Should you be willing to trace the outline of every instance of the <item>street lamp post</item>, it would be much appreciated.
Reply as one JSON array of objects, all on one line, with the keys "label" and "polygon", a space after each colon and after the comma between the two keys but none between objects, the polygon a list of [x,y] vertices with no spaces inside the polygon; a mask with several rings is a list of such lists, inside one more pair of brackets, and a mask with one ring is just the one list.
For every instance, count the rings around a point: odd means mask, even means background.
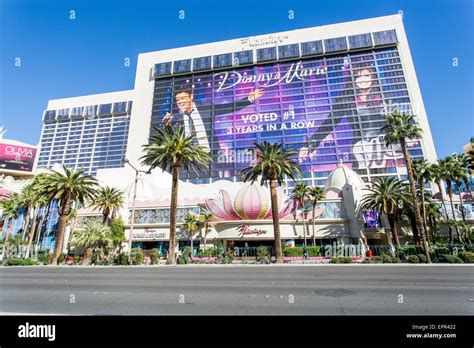
[{"label": "street lamp post", "polygon": [[138,178],[139,173],[151,174],[149,173],[151,172],[147,171],[139,170],[132,165],[128,159],[125,159],[125,163],[129,165],[135,172],[134,190],[133,197],[132,206],[131,219],[129,233],[129,238],[128,242],[129,246],[128,251],[128,256],[129,262],[131,265],[131,255],[132,243],[132,239],[134,224],[135,207],[137,190]]}]

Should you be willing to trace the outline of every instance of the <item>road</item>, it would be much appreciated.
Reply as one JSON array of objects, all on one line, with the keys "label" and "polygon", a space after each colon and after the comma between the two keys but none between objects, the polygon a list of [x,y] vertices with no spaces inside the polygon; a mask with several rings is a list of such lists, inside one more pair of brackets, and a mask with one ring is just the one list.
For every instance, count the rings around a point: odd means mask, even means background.
[{"label": "road", "polygon": [[7,315],[23,314],[140,315],[173,315],[188,314],[211,315],[406,315],[474,315],[474,270],[473,266],[373,265],[303,265],[299,266],[255,265],[191,265],[187,266],[108,267],[0,267],[0,314]]}]

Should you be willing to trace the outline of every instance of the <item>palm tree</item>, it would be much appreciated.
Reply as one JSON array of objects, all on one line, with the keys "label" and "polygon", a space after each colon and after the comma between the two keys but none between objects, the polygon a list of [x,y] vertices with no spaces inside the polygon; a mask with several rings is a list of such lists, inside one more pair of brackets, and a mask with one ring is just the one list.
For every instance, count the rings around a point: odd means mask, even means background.
[{"label": "palm tree", "polygon": [[59,203],[58,213],[59,217],[59,221],[56,234],[55,246],[52,261],[53,266],[57,263],[62,250],[65,229],[68,223],[68,216],[72,208],[73,202],[77,202],[84,206],[85,200],[92,200],[95,195],[95,191],[98,185],[97,179],[89,175],[84,175],[82,170],[67,169],[63,164],[63,173],[53,170],[51,174],[45,176],[38,180],[37,188],[41,196],[45,196],[49,200],[57,200]]},{"label": "palm tree", "polygon": [[179,172],[182,167],[189,172],[191,169],[197,172],[212,160],[208,152],[203,148],[195,144],[196,135],[192,134],[186,137],[183,126],[179,125],[175,127],[167,126],[163,128],[154,128],[156,135],[149,138],[149,144],[144,145],[145,155],[141,157],[143,165],[150,165],[150,170],[158,167],[172,173],[172,180],[170,212],[170,241],[168,263],[175,264],[176,219],[178,195]]},{"label": "palm tree", "polygon": [[470,140],[470,147],[467,153],[467,157],[466,155],[467,160],[469,173],[473,174],[472,173],[474,170],[474,137],[471,137]]},{"label": "palm tree", "polygon": [[2,251],[2,255],[6,255],[5,253],[7,249],[9,241],[9,235],[11,231],[12,225],[13,220],[19,216],[20,212],[20,207],[19,203],[20,199],[19,195],[15,193],[10,194],[10,199],[2,202],[3,214],[3,218],[8,218],[8,224],[6,234],[3,245]]},{"label": "palm tree", "polygon": [[34,182],[33,182],[23,187],[20,193],[19,198],[19,205],[24,209],[23,211],[24,221],[22,225],[22,229],[21,240],[25,240],[28,227],[30,220],[30,213],[33,208],[35,200],[37,195],[34,186]]},{"label": "palm tree", "polygon": [[[30,253],[31,248],[34,236],[35,236],[37,220],[38,219],[38,215],[42,207],[46,206],[49,202],[47,201],[46,197],[42,196],[37,196],[35,197],[34,206],[34,215],[32,223],[30,228],[28,242],[26,253],[25,257],[28,258]],[[38,232],[38,236],[40,232],[42,223],[40,224],[40,228]]]},{"label": "palm tree", "polygon": [[41,212],[42,211],[41,215],[41,219],[38,227],[38,231],[37,233],[34,241],[35,253],[37,252],[39,245],[40,238],[43,231],[44,223],[47,218],[49,215],[52,202],[47,200],[45,196],[45,204],[46,205],[42,206]]},{"label": "palm tree", "polygon": [[469,174],[469,161],[468,157],[464,154],[460,153],[454,153],[453,156],[455,160],[458,164],[459,174],[460,178],[465,185],[467,191],[471,197],[472,200],[473,198],[474,200],[472,191],[470,187]]},{"label": "palm tree", "polygon": [[312,221],[312,226],[313,246],[316,246],[315,229],[316,209],[318,202],[324,199],[325,195],[324,190],[319,187],[315,186],[313,186],[309,188],[309,193],[312,206],[312,212],[313,216]]},{"label": "palm tree", "polygon": [[275,241],[275,245],[276,263],[282,263],[283,261],[279,220],[279,211],[276,186],[277,182],[281,186],[285,175],[295,181],[297,176],[301,176],[301,171],[294,157],[297,153],[295,150],[283,147],[282,144],[272,144],[264,142],[259,144],[255,144],[257,150],[255,160],[247,167],[241,170],[244,182],[250,181],[252,183],[259,180],[261,185],[270,186],[271,202],[271,207]]},{"label": "palm tree", "polygon": [[393,239],[397,248],[399,248],[400,244],[396,227],[396,217],[399,201],[407,202],[410,199],[406,192],[405,187],[406,185],[399,179],[391,177],[389,178],[382,177],[376,179],[371,186],[367,186],[368,193],[363,198],[360,203],[360,208],[367,210],[377,211],[386,215],[388,219]]},{"label": "palm tree", "polygon": [[123,193],[121,190],[111,187],[107,186],[102,188],[100,188],[97,193],[92,202],[95,211],[97,209],[101,211],[103,216],[103,224],[108,225],[110,224],[110,216],[112,213],[112,218],[114,218],[115,212],[122,207],[124,203]]},{"label": "palm tree", "polygon": [[413,174],[415,180],[418,184],[420,190],[421,196],[422,208],[423,226],[427,236],[428,237],[427,219],[425,205],[425,180],[429,182],[431,179],[431,172],[429,171],[430,165],[425,159],[415,159],[417,160],[412,160]]},{"label": "palm tree", "polygon": [[407,149],[407,139],[420,139],[422,131],[418,126],[412,114],[406,113],[401,114],[397,111],[386,116],[386,124],[382,129],[385,134],[385,141],[387,146],[395,144],[400,144],[406,164],[411,195],[414,203],[414,211],[418,229],[421,237],[425,255],[427,259],[427,263],[431,263],[426,235],[423,227],[419,203],[417,199],[415,182],[409,153]]},{"label": "palm tree", "polygon": [[108,245],[112,244],[112,239],[111,232],[109,227],[102,224],[95,222],[87,223],[79,227],[71,240],[71,244],[75,246],[81,247],[85,247],[85,251],[84,256],[82,261],[82,265],[89,265],[91,262],[94,247],[102,245]]},{"label": "palm tree", "polygon": [[438,204],[434,202],[429,202],[426,207],[426,211],[428,222],[429,223],[432,237],[433,243],[436,243],[436,238],[435,231],[437,231],[438,222],[440,221],[442,215],[441,214]]},{"label": "palm tree", "polygon": [[[453,192],[452,188],[453,176],[453,172],[455,165],[454,161],[452,157],[448,156],[441,160],[438,160],[440,171],[444,177],[444,181],[446,182],[447,193],[450,201],[450,204],[453,216],[453,221],[455,222],[457,221],[453,201]],[[457,224],[453,224],[455,228],[457,236],[459,236],[459,230]],[[453,241],[452,231],[451,233],[450,238],[450,243],[454,242]],[[450,226],[450,232],[452,230]]]},{"label": "palm tree", "polygon": [[296,199],[300,202],[302,209],[303,234],[304,236],[304,248],[306,248],[307,247],[306,236],[307,235],[305,222],[306,214],[306,203],[310,200],[309,187],[309,186],[302,182],[301,182],[297,184],[296,185],[293,190],[292,197]]},{"label": "palm tree", "polygon": [[207,211],[199,217],[200,221],[203,224],[204,228],[204,242],[203,240],[204,246],[204,252],[206,249],[206,243],[207,235],[209,228],[209,224],[212,219],[215,216],[210,212]]},{"label": "palm tree", "polygon": [[467,221],[466,220],[465,216],[463,200],[462,195],[463,195],[462,186],[462,176],[463,178],[465,168],[462,168],[461,164],[456,156],[456,154],[452,155],[453,161],[453,165],[451,173],[452,180],[453,180],[457,188],[460,201],[460,206],[461,214],[463,222]]},{"label": "palm tree", "polygon": [[444,171],[445,168],[441,165],[439,160],[438,159],[438,163],[434,163],[430,165],[429,172],[430,170],[430,176],[437,186],[439,192],[446,218],[447,219],[449,218],[447,210],[444,199],[443,188],[441,181],[446,177]]},{"label": "palm tree", "polygon": [[199,223],[198,216],[194,215],[196,214],[189,213],[185,216],[183,226],[190,236],[191,248],[191,257],[194,256],[193,236],[199,229],[200,228]]}]

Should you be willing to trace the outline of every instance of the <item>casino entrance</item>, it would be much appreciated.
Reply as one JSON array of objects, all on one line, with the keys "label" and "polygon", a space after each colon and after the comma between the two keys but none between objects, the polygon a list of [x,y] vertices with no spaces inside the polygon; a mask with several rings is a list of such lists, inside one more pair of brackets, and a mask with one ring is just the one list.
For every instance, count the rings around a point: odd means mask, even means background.
[{"label": "casino entrance", "polygon": [[252,247],[267,246],[274,247],[274,240],[249,240],[251,241],[243,240],[229,240],[231,241],[227,241],[226,247],[231,249],[235,247],[240,247],[238,248],[247,247]]}]

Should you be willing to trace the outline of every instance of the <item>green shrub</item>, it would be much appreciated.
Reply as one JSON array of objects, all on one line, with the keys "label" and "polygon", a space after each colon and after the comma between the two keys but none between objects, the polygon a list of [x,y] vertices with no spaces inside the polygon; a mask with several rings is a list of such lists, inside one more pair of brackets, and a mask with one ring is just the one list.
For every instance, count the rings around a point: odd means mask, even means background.
[{"label": "green shrub", "polygon": [[409,263],[420,263],[420,260],[418,256],[416,255],[409,255],[407,259]]},{"label": "green shrub", "polygon": [[442,256],[441,254],[441,260],[442,262],[453,263],[463,263],[463,260],[460,258],[456,256],[447,254],[443,254]]},{"label": "green shrub", "polygon": [[64,263],[67,255],[65,254],[67,253],[61,253],[58,258],[58,263],[60,264]]},{"label": "green shrub", "polygon": [[28,244],[28,240],[22,240],[21,235],[22,234],[18,234],[11,238],[9,242],[11,246],[12,245],[17,246],[26,245]]},{"label": "green shrub", "polygon": [[9,266],[28,266],[37,265],[37,262],[31,258],[23,259],[15,257],[10,257],[12,258],[9,258],[4,261],[4,265]]},{"label": "green shrub", "polygon": [[190,262],[192,262],[191,257],[192,257],[192,253],[193,249],[192,250],[191,246],[186,246],[182,251],[181,256],[185,257],[184,258]]},{"label": "green shrub", "polygon": [[416,255],[419,259],[421,264],[422,263],[426,263],[427,261],[427,259],[425,255],[423,254],[418,254]]},{"label": "green shrub", "polygon": [[341,256],[337,257],[333,257],[330,261],[330,263],[335,264],[343,264],[352,263],[352,258],[350,257],[346,257]]},{"label": "green shrub", "polygon": [[270,253],[268,247],[262,246],[256,248],[256,253],[257,261],[260,261],[266,263],[270,262]]},{"label": "green shrub", "polygon": [[308,248],[307,246],[308,254],[308,255],[313,257],[318,256],[322,256],[321,251],[321,247],[319,246],[309,246]]},{"label": "green shrub", "polygon": [[375,256],[367,260],[370,260],[371,261],[366,263],[398,263],[400,262],[400,258],[397,256],[392,256],[387,254],[383,254],[379,256]]},{"label": "green shrub", "polygon": [[213,248],[207,248],[205,249],[200,251],[199,255],[201,256],[199,257],[209,257],[213,256]]},{"label": "green shrub", "polygon": [[284,251],[284,255],[288,257],[292,257],[303,256],[303,248],[299,247],[286,247]]},{"label": "green shrub", "polygon": [[119,254],[118,254],[116,259],[116,263],[119,265],[129,265],[129,258],[127,253],[123,252]]},{"label": "green shrub", "polygon": [[466,263],[474,263],[474,253],[472,252],[463,251],[459,253],[459,258],[461,259]]},{"label": "green shrub", "polygon": [[131,251],[131,260],[133,265],[138,265],[143,264],[144,260],[144,257],[142,249],[138,248],[133,248]]},{"label": "green shrub", "polygon": [[215,247],[210,250],[212,250],[211,255],[215,257],[218,257],[223,255],[224,254],[224,250],[223,247],[219,246],[215,246]]},{"label": "green shrub", "polygon": [[45,260],[45,264],[48,265],[52,263],[53,257],[53,253],[48,253],[46,256]]},{"label": "green shrub", "polygon": [[155,248],[151,251],[150,256],[151,264],[156,265],[154,264],[158,264],[158,259],[159,261],[160,254],[159,250]]},{"label": "green shrub", "polygon": [[99,257],[95,264],[98,265],[109,265],[113,264],[114,260],[112,255],[110,255],[104,258],[100,257]]},{"label": "green shrub", "polygon": [[48,253],[48,251],[43,249],[41,250],[39,250],[37,256],[37,260],[39,263],[46,264],[46,260]]},{"label": "green shrub", "polygon": [[180,264],[185,264],[187,263],[186,258],[181,255],[181,256],[178,257],[177,263]]}]

